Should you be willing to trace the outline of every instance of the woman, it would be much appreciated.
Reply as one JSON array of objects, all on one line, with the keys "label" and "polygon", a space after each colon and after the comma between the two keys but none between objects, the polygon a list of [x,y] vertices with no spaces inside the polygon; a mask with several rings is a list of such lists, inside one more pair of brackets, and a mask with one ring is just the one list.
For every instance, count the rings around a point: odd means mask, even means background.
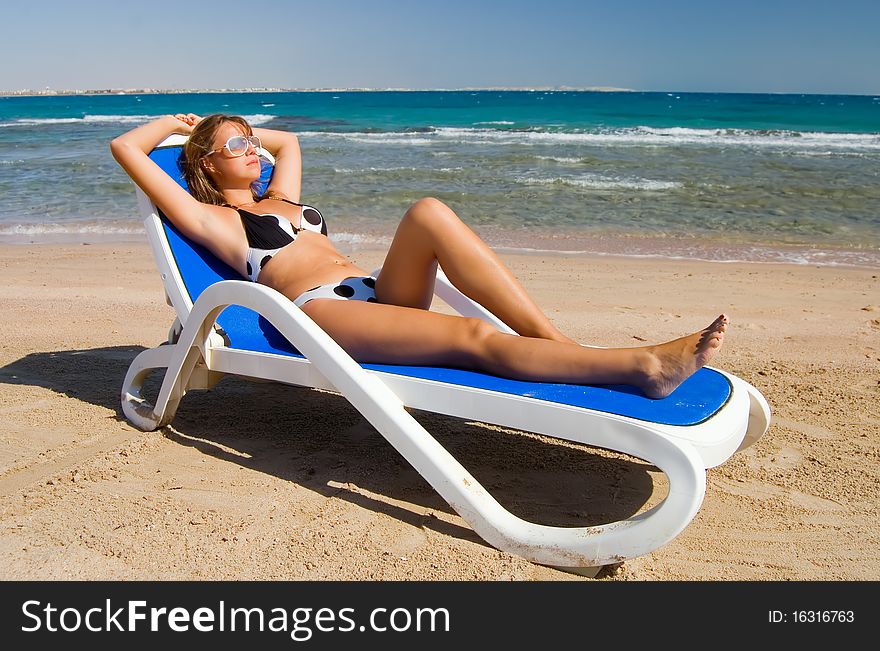
[{"label": "woman", "polygon": [[[703,330],[660,345],[631,348],[607,349],[581,347],[556,329],[493,252],[444,203],[428,197],[412,204],[400,223],[378,278],[373,279],[339,253],[327,237],[323,217],[317,209],[299,203],[301,184],[301,155],[297,137],[292,133],[250,127],[243,118],[220,115],[177,114],[147,123],[111,141],[111,150],[116,160],[180,231],[251,280],[265,284],[287,296],[359,362],[448,366],[470,369],[521,380],[590,384],[630,384],[653,398],[663,398],[719,351],[728,322],[724,314]],[[429,312],[438,263],[455,287],[493,312],[521,336],[504,334],[478,319]],[[190,135],[184,149],[185,175],[192,195],[185,191],[146,156],[172,132]],[[261,172],[256,149],[260,144],[276,157],[275,170],[265,195],[259,198],[252,189]]]}]

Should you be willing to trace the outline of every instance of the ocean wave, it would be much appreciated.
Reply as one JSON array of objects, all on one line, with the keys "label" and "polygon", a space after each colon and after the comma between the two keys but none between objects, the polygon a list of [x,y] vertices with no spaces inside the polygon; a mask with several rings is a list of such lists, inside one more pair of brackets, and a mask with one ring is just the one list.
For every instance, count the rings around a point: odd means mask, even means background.
[{"label": "ocean wave", "polygon": [[252,126],[258,126],[266,123],[278,117],[274,115],[264,114],[254,114],[250,115],[242,115]]},{"label": "ocean wave", "polygon": [[391,242],[390,238],[343,231],[331,232],[328,236],[333,243],[339,245],[344,245],[354,248],[360,247],[389,246]]},{"label": "ocean wave", "polygon": [[28,119],[18,119],[7,122],[0,122],[0,127],[31,126],[35,126],[45,124],[62,124],[83,122],[82,118],[59,118],[37,119]]},{"label": "ocean wave", "polygon": [[406,137],[405,134],[388,135],[384,134],[362,134],[361,137],[346,138],[352,142],[371,144],[400,145],[414,146],[412,145],[427,145],[432,144],[436,141],[432,139],[416,137]]},{"label": "ocean wave", "polygon": [[108,236],[131,235],[141,235],[145,232],[141,225],[133,225],[129,226],[104,223],[99,223],[44,224],[40,223],[20,224],[0,225],[0,236],[40,236],[49,235],[53,236],[76,235],[101,235]]},{"label": "ocean wave", "polygon": [[[118,221],[100,223],[92,222],[72,222],[68,224],[21,223],[0,225],[0,241],[7,243],[27,243],[31,242],[56,243],[91,241],[129,241],[133,239],[141,240],[144,236],[144,227],[139,223],[134,222],[127,224]],[[343,231],[334,231],[328,236],[336,245],[354,249],[362,247],[388,247],[392,240],[388,237]]]},{"label": "ocean wave", "polygon": [[421,167],[405,166],[393,166],[391,167],[346,168],[333,168],[333,171],[338,174],[362,174],[378,172],[395,172],[399,171],[410,172],[424,172],[428,171],[451,172],[462,171],[464,167],[446,167],[434,169]]},{"label": "ocean wave", "polygon": [[[444,142],[438,138],[442,129],[428,128],[417,132],[398,131],[376,132],[363,131],[351,132],[317,131],[303,131],[297,133],[300,138],[326,138],[364,144],[397,145],[413,146],[418,145],[429,145]],[[473,130],[464,129],[460,131],[476,133],[483,131],[491,132],[493,130]]]},{"label": "ocean wave", "polygon": [[680,188],[683,184],[679,182],[660,181],[647,179],[637,179],[617,177],[609,177],[591,174],[574,177],[557,177],[549,178],[515,177],[515,182],[531,185],[564,185],[585,188],[595,190],[628,190],[651,191],[662,191]]},{"label": "ocean wave", "polygon": [[127,124],[144,123],[161,116],[156,115],[87,115],[77,118],[21,118],[10,121],[0,123],[0,127],[33,126],[68,124]]},{"label": "ocean wave", "polygon": [[582,162],[582,159],[578,157],[570,157],[548,156],[535,156],[536,159],[541,160],[546,160],[563,163],[570,164],[577,164]]},{"label": "ocean wave", "polygon": [[[568,242],[572,248],[558,248],[565,245],[566,239],[547,242],[548,248],[536,246],[533,237],[529,237],[529,244],[505,237],[503,242],[489,242],[493,249],[502,253],[577,256],[581,255],[680,260],[697,260],[724,263],[757,263],[880,268],[880,250],[873,248],[861,250],[839,250],[814,247],[782,246],[755,244],[731,245],[710,240],[699,242],[650,238],[617,237],[611,235],[600,242],[579,240],[578,236]],[[7,243],[53,242],[57,243],[142,240],[145,231],[139,223],[121,221],[98,223],[93,221],[62,224],[24,223],[0,225],[0,241]],[[364,248],[388,247],[392,237],[382,235],[341,230],[331,232],[330,239],[336,246],[349,251]]]},{"label": "ocean wave", "polygon": [[824,151],[816,149],[818,150],[806,150],[790,152],[799,156],[808,157],[824,157],[847,158],[865,158],[876,157],[878,154],[871,152],[866,152],[839,150],[835,151]]},{"label": "ocean wave", "polygon": [[511,121],[507,121],[501,120],[503,121],[490,121],[476,122],[472,124],[477,125],[502,125],[507,126],[515,124],[515,123]]},{"label": "ocean wave", "polygon": [[83,116],[83,122],[88,123],[114,123],[127,124],[147,122],[162,117],[159,115],[87,115]]},{"label": "ocean wave", "polygon": [[362,132],[305,131],[298,134],[305,137],[329,138],[369,144],[390,144],[419,145],[456,143],[460,144],[545,145],[644,146],[673,146],[688,145],[782,149],[795,152],[819,149],[880,152],[880,133],[844,133],[733,129],[698,129],[683,127],[660,128],[640,126],[627,128],[584,131],[548,131],[537,128],[519,130],[464,127],[433,127],[416,135],[401,131],[375,132]]},{"label": "ocean wave", "polygon": [[680,127],[658,128],[640,126],[632,128],[577,132],[552,132],[536,130],[522,131],[444,127],[438,128],[435,135],[442,140],[473,140],[506,144],[576,144],[622,146],[709,145],[715,146],[778,147],[797,149],[830,148],[873,150],[880,151],[880,134],[808,132],[731,129],[696,129]]},{"label": "ocean wave", "polygon": [[352,174],[376,172],[408,171],[416,171],[420,168],[413,167],[380,167],[358,168],[334,168],[334,173],[345,174]]},{"label": "ocean wave", "polygon": [[778,130],[720,129],[698,129],[681,127],[661,128],[639,126],[632,130],[635,136],[656,142],[662,142],[670,139],[677,144],[698,144],[706,142],[710,143],[778,147],[811,148],[815,147],[880,149],[880,133],[843,133]]},{"label": "ocean wave", "polygon": [[[28,127],[48,125],[73,124],[139,124],[163,117],[159,115],[91,115],[87,114],[82,117],[60,118],[20,118],[0,123],[0,127]],[[252,125],[259,125],[268,122],[278,116],[265,114],[243,115]]]},{"label": "ocean wave", "polygon": [[608,251],[597,247],[584,248],[575,250],[548,249],[511,245],[493,246],[495,252],[504,253],[534,255],[581,256],[618,257],[640,259],[656,259],[710,262],[726,264],[742,263],[753,264],[788,264],[800,266],[849,267],[861,267],[876,268],[880,267],[880,254],[873,252],[845,251],[809,249],[783,250],[767,246],[748,246],[739,248],[716,246],[710,248],[690,247],[663,247],[653,243],[640,247],[635,246],[630,240],[626,240],[626,249]]}]

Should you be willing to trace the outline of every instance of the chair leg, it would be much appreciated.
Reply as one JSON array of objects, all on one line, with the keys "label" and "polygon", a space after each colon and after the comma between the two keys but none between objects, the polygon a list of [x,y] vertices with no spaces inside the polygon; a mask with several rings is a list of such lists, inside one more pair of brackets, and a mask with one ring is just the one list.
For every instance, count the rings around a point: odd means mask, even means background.
[{"label": "chair leg", "polygon": [[[134,426],[143,431],[153,431],[170,423],[176,413],[180,400],[185,394],[194,369],[201,356],[197,347],[191,347],[175,365],[175,356],[181,354],[178,345],[163,345],[142,352],[134,359],[126,375],[121,392],[122,409],[126,417]],[[156,405],[151,404],[142,394],[144,381],[152,371],[161,368],[167,369]]]},{"label": "chair leg", "polygon": [[745,387],[749,397],[750,403],[748,425],[746,434],[742,442],[737,451],[741,450],[757,442],[768,430],[771,418],[771,409],[765,397],[754,387],[744,381],[741,381]]}]

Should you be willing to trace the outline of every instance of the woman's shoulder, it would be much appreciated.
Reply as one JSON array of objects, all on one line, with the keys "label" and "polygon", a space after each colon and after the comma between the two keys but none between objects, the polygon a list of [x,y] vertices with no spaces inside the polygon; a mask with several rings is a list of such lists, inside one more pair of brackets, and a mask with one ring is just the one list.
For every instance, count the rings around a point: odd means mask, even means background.
[{"label": "woman's shoulder", "polygon": [[294,205],[298,206],[302,206],[303,204],[294,201],[290,199],[288,195],[283,192],[275,190],[268,190],[258,201],[271,200],[275,200]]}]

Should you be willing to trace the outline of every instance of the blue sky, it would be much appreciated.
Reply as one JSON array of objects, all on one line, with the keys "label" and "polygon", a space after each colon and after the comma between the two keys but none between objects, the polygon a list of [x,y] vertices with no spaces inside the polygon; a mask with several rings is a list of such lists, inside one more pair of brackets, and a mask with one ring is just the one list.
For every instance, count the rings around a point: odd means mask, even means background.
[{"label": "blue sky", "polygon": [[291,88],[363,87],[450,88],[498,86],[607,86],[649,90],[744,92],[880,93],[880,3],[876,0],[760,0],[571,1],[567,0],[499,1],[312,0],[308,2],[203,0],[190,3],[161,0],[132,4],[119,0],[42,1],[13,4],[4,11],[4,38],[0,40],[0,90],[34,89],[278,87]]}]

